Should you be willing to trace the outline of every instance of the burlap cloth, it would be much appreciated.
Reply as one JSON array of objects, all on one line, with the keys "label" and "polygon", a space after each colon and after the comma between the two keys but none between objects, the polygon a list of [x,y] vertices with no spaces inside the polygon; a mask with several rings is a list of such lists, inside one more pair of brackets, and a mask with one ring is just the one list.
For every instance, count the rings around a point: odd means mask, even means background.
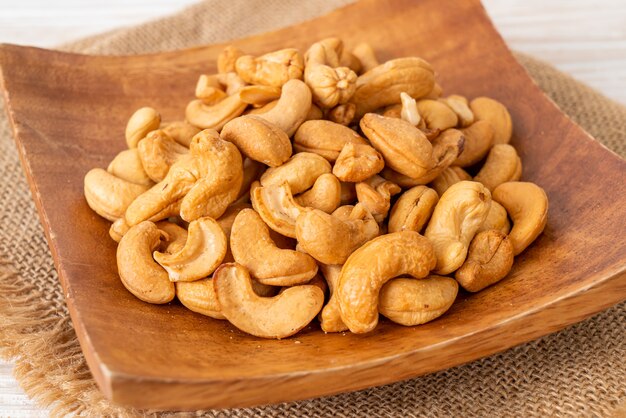
[{"label": "burlap cloth", "polygon": [[[583,322],[541,339],[466,365],[410,380],[376,388],[324,398],[249,409],[198,412],[184,416],[368,416],[421,416],[494,417],[517,416],[626,416],[626,302]],[[20,165],[3,109],[0,110],[0,259],[5,260],[0,266],[0,354],[16,361],[16,378],[27,393],[42,405],[51,408],[53,415],[114,416],[152,415],[156,412],[142,412],[114,406],[103,398],[90,375],[70,321],[48,247]],[[223,41],[288,25],[323,14],[350,1],[340,0],[321,2],[290,0],[213,0],[192,7],[176,15],[134,28],[119,30],[64,46],[64,50],[103,54],[130,54],[166,50]],[[578,123],[607,146],[623,156],[626,152],[626,109],[543,63],[523,55],[516,56],[549,96]]]}]

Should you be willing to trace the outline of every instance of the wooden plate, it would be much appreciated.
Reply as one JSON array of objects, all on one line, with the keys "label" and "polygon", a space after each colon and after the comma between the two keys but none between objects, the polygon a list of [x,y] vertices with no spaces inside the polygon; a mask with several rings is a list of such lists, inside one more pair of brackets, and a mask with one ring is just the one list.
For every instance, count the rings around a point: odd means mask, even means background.
[{"label": "wooden plate", "polygon": [[508,279],[476,295],[462,294],[447,315],[424,326],[408,328],[384,322],[369,335],[323,334],[316,325],[287,340],[269,342],[240,333],[226,322],[214,320],[190,312],[177,303],[158,307],[140,302],[122,287],[116,272],[115,244],[107,234],[109,224],[89,209],[82,193],[83,176],[91,167],[105,167],[115,154],[124,148],[123,131],[127,119],[136,108],[147,105],[158,108],[166,120],[182,119],[185,105],[192,97],[198,74],[215,71],[215,59],[223,44],[155,55],[124,57],[85,56],[7,45],[0,47],[1,74],[19,151],[62,283],[71,316],[93,376],[106,396],[116,402],[138,407],[188,409],[255,405],[327,395],[396,381],[462,364],[555,331],[626,299],[626,248],[624,212],[626,205],[626,163],[586,134],[546,98],[511,54],[477,1],[429,0],[367,0],[298,26],[233,42],[252,54],[289,46],[303,48],[322,37],[340,36],[350,45],[365,39],[385,58],[419,55],[431,61],[446,92],[494,97],[509,106],[515,125],[514,143],[524,162],[523,179],[542,185],[550,197],[550,213],[546,232],[518,258]]}]

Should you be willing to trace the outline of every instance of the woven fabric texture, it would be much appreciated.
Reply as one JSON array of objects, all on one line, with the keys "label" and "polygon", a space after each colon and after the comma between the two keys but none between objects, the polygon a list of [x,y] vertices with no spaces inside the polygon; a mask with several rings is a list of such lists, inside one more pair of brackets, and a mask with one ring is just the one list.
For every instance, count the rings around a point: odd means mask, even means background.
[{"label": "woven fabric texture", "polygon": [[[381,387],[324,398],[255,408],[177,414],[164,412],[164,416],[318,416],[419,417],[597,416],[601,417],[626,414],[626,302],[565,330],[487,358],[426,376]],[[4,105],[0,103],[0,294],[0,355],[16,360],[16,377],[29,395],[52,409],[53,415],[120,416],[162,415],[154,411],[138,411],[112,405],[101,396],[89,372],[75,336],[63,298],[63,294],[26,181],[23,174],[5,115]],[[170,17],[136,27],[116,31],[79,41],[63,47],[67,51],[104,54],[131,54],[167,50],[223,41],[266,31],[318,16],[352,1],[303,2],[295,0],[214,0],[201,3]],[[604,144],[622,156],[626,155],[626,109],[540,61],[518,54],[518,58],[543,90],[573,119]]]}]

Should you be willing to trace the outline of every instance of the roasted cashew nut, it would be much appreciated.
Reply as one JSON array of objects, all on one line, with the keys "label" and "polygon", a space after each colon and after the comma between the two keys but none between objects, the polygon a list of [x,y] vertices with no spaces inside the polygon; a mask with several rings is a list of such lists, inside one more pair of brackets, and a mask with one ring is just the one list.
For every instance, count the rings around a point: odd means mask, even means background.
[{"label": "roasted cashew nut", "polygon": [[352,51],[352,53],[359,61],[361,65],[361,71],[364,73],[379,66],[380,64],[373,49],[369,43],[363,42],[357,45]]},{"label": "roasted cashew nut", "polygon": [[249,84],[254,84],[281,87],[292,79],[298,79],[302,78],[304,67],[304,60],[301,54],[296,49],[288,48],[265,54],[256,58],[250,55],[245,55],[241,56],[236,60],[235,69],[238,75]]},{"label": "roasted cashew nut", "polygon": [[[456,166],[452,166],[445,169],[433,180],[431,185],[437,192],[440,197],[450,186],[461,181],[465,181],[472,180],[472,177],[464,170],[460,167]],[[400,185],[404,187],[401,183]]]},{"label": "roasted cashew nut", "polygon": [[439,199],[438,195],[434,190],[422,185],[411,188],[403,193],[393,206],[389,217],[388,230],[390,233],[404,230],[410,230],[420,232],[429,220]]},{"label": "roasted cashew nut", "polygon": [[336,289],[338,285],[339,279],[341,273],[342,265],[331,265],[321,264],[320,268],[329,288],[330,298],[320,313],[318,318],[320,322],[321,329],[325,332],[340,332],[348,330],[347,326],[343,322],[341,318],[341,313],[337,296],[336,295]]},{"label": "roasted cashew nut", "polygon": [[318,267],[314,259],[307,254],[292,250],[278,248],[270,236],[269,229],[258,214],[253,209],[244,209],[238,214],[232,227],[230,239],[231,248],[235,261],[243,266],[260,282],[267,285],[280,286],[291,286],[308,282],[317,274]]},{"label": "roasted cashew nut", "polygon": [[217,62],[218,73],[222,74],[236,71],[235,70],[235,65],[238,58],[246,54],[242,51],[233,45],[229,45],[223,49],[221,53],[218,55]]},{"label": "roasted cashew nut", "polygon": [[161,244],[158,249],[159,251],[170,254],[180,251],[185,245],[188,236],[187,229],[184,228],[175,223],[166,221],[156,222],[157,228],[164,233],[162,239]]},{"label": "roasted cashew nut", "polygon": [[227,93],[222,88],[217,75],[211,75],[201,74],[196,85],[195,94],[196,98],[201,100],[207,105],[212,105],[217,103],[226,97]]},{"label": "roasted cashew nut", "polygon": [[343,264],[348,257],[358,248],[366,242],[377,236],[379,232],[378,224],[368,212],[360,206],[356,209],[352,209],[350,218],[346,219],[317,210],[311,210],[303,213],[296,219],[296,237],[298,241],[298,248],[307,253],[320,262],[326,264]]},{"label": "roasted cashew nut", "polygon": [[[241,156],[235,145],[220,139],[216,131],[204,130],[194,137],[190,147],[190,156],[179,161],[171,167],[165,179],[141,195],[130,204],[125,214],[126,221],[132,226],[146,219],[160,220],[171,215],[167,208],[180,203],[180,217],[189,222],[204,216],[218,218],[237,197],[242,183],[243,173]],[[163,217],[155,219],[160,213]]]},{"label": "roasted cashew nut", "polygon": [[405,278],[396,278],[386,283],[381,289],[379,299],[379,312],[392,321],[405,326],[411,326],[423,324],[433,320],[441,316],[451,307],[455,300],[458,292],[458,283],[452,278],[434,275],[430,275],[423,279]]},{"label": "roasted cashew nut", "polygon": [[309,210],[296,203],[292,194],[289,183],[285,182],[279,185],[272,185],[253,188],[251,191],[251,199],[253,207],[259,214],[265,223],[272,229],[282,235],[292,238],[296,238],[296,220],[300,214]]},{"label": "roasted cashew nut", "polygon": [[417,232],[411,231],[402,231],[381,236],[366,243],[352,254],[345,263],[342,269],[337,290],[342,320],[353,333],[366,333],[372,331],[378,323],[378,310],[379,292],[383,285],[394,277],[406,274],[416,278],[424,278],[435,266],[437,260],[431,243]]},{"label": "roasted cashew nut", "polygon": [[507,236],[501,232],[496,230],[487,230],[477,234],[472,241],[469,250],[467,258],[462,266],[456,271],[455,276],[456,280],[467,290],[471,292],[477,292],[501,280],[508,274],[512,267],[514,259],[513,246]]},{"label": "roasted cashew nut", "polygon": [[142,165],[146,173],[153,181],[158,182],[164,179],[172,165],[189,154],[189,149],[177,142],[162,130],[156,130],[147,134],[147,136],[138,142],[137,148]]},{"label": "roasted cashew nut", "polygon": [[247,107],[247,103],[243,102],[240,98],[238,94],[234,94],[212,105],[207,105],[201,100],[197,99],[190,102],[187,106],[185,112],[185,117],[190,124],[202,129],[214,129],[219,131],[227,122],[241,115]]},{"label": "roasted cashew nut", "polygon": [[463,151],[454,162],[454,164],[463,167],[467,167],[476,164],[484,158],[490,150],[493,143],[494,131],[489,122],[482,120],[478,120],[466,128],[460,129],[465,139]]},{"label": "roasted cashew nut", "polygon": [[84,194],[89,207],[99,215],[108,220],[113,222],[122,217],[127,209],[136,198],[148,190],[148,186],[132,183],[117,177],[102,169],[96,168],[91,170],[85,175],[84,182]]},{"label": "roasted cashew nut", "polygon": [[458,122],[458,118],[455,112],[447,105],[436,100],[424,99],[417,102],[417,107],[420,115],[424,121],[427,129],[444,131],[444,130],[455,127]]},{"label": "roasted cashew nut", "polygon": [[146,186],[151,186],[154,184],[144,169],[137,148],[132,148],[120,152],[111,162],[107,168],[107,171],[113,175],[129,182]]},{"label": "roasted cashew nut", "polygon": [[493,193],[493,198],[505,208],[513,222],[513,226],[508,236],[513,246],[514,254],[518,255],[532,243],[543,231],[547,223],[548,203],[548,199],[544,190],[540,187],[533,183],[527,182],[507,182],[496,187]]},{"label": "roasted cashew nut", "polygon": [[342,149],[347,143],[366,144],[367,142],[353,130],[347,127],[334,122],[323,120],[311,120],[303,123],[296,132],[294,138],[294,149],[298,152],[309,152],[318,154],[327,159],[328,161],[333,162],[337,159]]},{"label": "roasted cashew nut", "polygon": [[288,288],[278,295],[271,298],[259,297],[252,288],[250,275],[244,267],[235,263],[221,265],[214,275],[213,282],[215,290],[222,313],[234,326],[245,332],[258,337],[279,339],[288,337],[296,333],[308,325],[321,309],[324,301],[324,293],[317,285],[301,285]]},{"label": "roasted cashew nut", "polygon": [[294,197],[296,203],[304,207],[309,207],[321,210],[327,213],[331,213],[338,208],[341,202],[341,184],[337,177],[330,173],[326,173],[319,176],[312,187],[308,190]]},{"label": "roasted cashew nut", "polygon": [[124,286],[135,296],[145,302],[156,304],[162,304],[170,302],[175,296],[175,288],[173,283],[169,280],[167,272],[153,260],[152,253],[159,245],[162,234],[153,222],[146,221],[134,226],[121,238],[117,250],[117,265],[119,275]]},{"label": "roasted cashew nut", "polygon": [[506,107],[499,102],[493,99],[485,97],[480,97],[471,101],[470,108],[474,114],[476,120],[483,120],[489,122],[494,131],[494,135],[493,144],[505,144],[509,142],[511,138],[513,129],[511,117]]},{"label": "roasted cashew nut", "polygon": [[167,271],[172,282],[198,280],[208,276],[216,269],[223,260],[227,251],[228,242],[223,230],[213,218],[203,217],[189,223],[187,239],[184,246],[176,253],[163,253],[156,250],[153,255],[155,260]]},{"label": "roasted cashew nut", "polygon": [[401,188],[396,184],[387,180],[380,176],[375,175],[370,178],[355,185],[358,200],[363,206],[367,210],[371,213],[376,221],[380,223],[386,218],[390,208],[391,197],[401,192]]},{"label": "roasted cashew nut", "polygon": [[458,269],[465,260],[470,242],[486,218],[491,204],[491,192],[480,183],[467,181],[462,181],[451,186],[440,198],[439,202],[435,208],[425,232],[425,236],[432,242],[437,257],[436,274],[448,274]]},{"label": "roasted cashew nut", "polygon": [[217,74],[217,78],[220,84],[226,88],[226,94],[229,96],[237,96],[242,102],[243,100],[239,93],[248,85],[237,73],[233,72],[228,72],[230,73]]},{"label": "roasted cashew nut", "polygon": [[112,223],[109,229],[109,235],[114,241],[119,243],[120,239],[129,231],[130,227],[126,222],[125,218],[121,217],[123,218],[119,218]]},{"label": "roasted cashew nut", "polygon": [[489,211],[485,220],[477,232],[481,232],[491,230],[496,230],[506,235],[510,232],[511,226],[508,217],[506,209],[496,201],[492,199],[491,205]]},{"label": "roasted cashew nut", "polygon": [[126,141],[129,148],[135,148],[138,142],[145,137],[147,133],[159,128],[161,122],[161,118],[158,112],[154,109],[150,107],[144,107],[137,110],[130,118],[126,126],[125,135]]},{"label": "roasted cashew nut", "polygon": [[281,95],[276,105],[270,110],[259,114],[259,116],[278,127],[291,137],[302,123],[306,120],[312,104],[312,96],[309,87],[303,82],[299,80],[290,80],[282,86]]},{"label": "roasted cashew nut", "polygon": [[342,181],[347,182],[362,182],[380,172],[384,167],[384,161],[382,155],[372,147],[368,145],[355,143],[346,143],[342,149],[333,167],[333,174]]},{"label": "roasted cashew nut", "polygon": [[334,68],[327,65],[319,64],[308,64],[305,69],[304,76],[304,80],[311,90],[314,102],[324,108],[332,108],[338,105],[347,103],[355,92],[357,76],[354,71],[347,67],[338,67]]},{"label": "roasted cashew nut", "polygon": [[168,135],[180,144],[188,148],[189,147],[194,136],[198,134],[201,130],[197,127],[192,125],[185,121],[177,121],[168,124],[162,128],[163,132]]},{"label": "roasted cashew nut", "polygon": [[331,172],[331,167],[329,162],[318,154],[305,152],[294,154],[294,155],[283,164],[277,167],[272,167],[265,171],[260,180],[262,186],[279,185],[285,182],[288,183],[293,194],[301,193],[311,188],[319,176]]},{"label": "roasted cashew nut", "polygon": [[222,139],[231,142],[236,145],[241,152],[250,159],[261,162],[271,167],[275,167],[279,166],[288,160],[291,155],[292,149],[290,140],[286,133],[274,125],[258,116],[252,115],[246,115],[234,119],[227,123],[223,128],[220,134]]},{"label": "roasted cashew nut", "polygon": [[482,182],[491,192],[499,185],[506,182],[515,181],[520,179],[522,172],[522,162],[513,146],[506,144],[497,144],[492,147],[482,168],[474,178],[474,181]]},{"label": "roasted cashew nut", "polygon": [[464,96],[456,95],[451,95],[447,97],[438,100],[451,108],[456,114],[458,118],[458,125],[461,127],[466,127],[472,124],[476,120],[473,113],[469,106],[468,101]]},{"label": "roasted cashew nut", "polygon": [[281,94],[281,87],[254,85],[244,87],[239,91],[239,95],[242,101],[254,106],[262,106],[268,103],[279,99]]}]

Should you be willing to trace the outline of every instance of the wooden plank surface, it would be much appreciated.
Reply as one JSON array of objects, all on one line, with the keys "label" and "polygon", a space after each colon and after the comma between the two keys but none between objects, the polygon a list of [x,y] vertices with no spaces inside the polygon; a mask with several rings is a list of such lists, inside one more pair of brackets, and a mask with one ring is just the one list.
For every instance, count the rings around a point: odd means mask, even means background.
[{"label": "wooden plank surface", "polygon": [[[493,18],[496,25],[512,48],[532,54],[549,62],[601,91],[608,96],[626,104],[626,3],[622,0],[604,0],[597,4],[582,0],[547,2],[543,0],[484,0],[485,7]],[[134,24],[173,12],[194,1],[154,0],[100,0],[88,2],[77,0],[61,0],[51,3],[40,0],[23,0],[17,3],[5,1],[0,3],[0,41],[50,47],[69,40],[122,26]],[[47,416],[46,412],[38,409],[21,391],[11,376],[12,365],[0,361],[0,417],[20,417]]]}]

